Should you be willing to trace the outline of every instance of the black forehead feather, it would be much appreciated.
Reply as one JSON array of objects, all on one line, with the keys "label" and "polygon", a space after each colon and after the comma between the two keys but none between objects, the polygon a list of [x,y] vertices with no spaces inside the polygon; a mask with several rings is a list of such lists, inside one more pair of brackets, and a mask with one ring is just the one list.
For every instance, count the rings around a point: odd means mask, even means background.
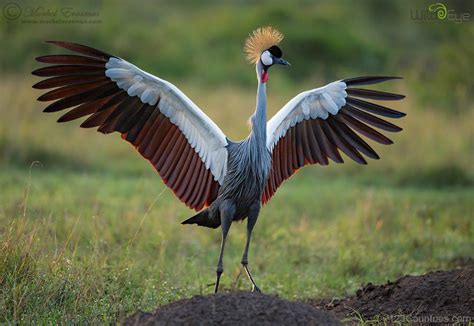
[{"label": "black forehead feather", "polygon": [[275,57],[280,58],[282,57],[282,50],[277,46],[275,45],[271,47],[267,50]]}]

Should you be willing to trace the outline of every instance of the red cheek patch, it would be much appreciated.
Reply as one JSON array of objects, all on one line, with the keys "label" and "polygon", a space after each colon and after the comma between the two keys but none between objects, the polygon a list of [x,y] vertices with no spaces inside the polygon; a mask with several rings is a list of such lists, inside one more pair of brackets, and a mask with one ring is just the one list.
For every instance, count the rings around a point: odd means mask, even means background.
[{"label": "red cheek patch", "polygon": [[262,83],[266,83],[268,80],[268,72],[264,70],[263,69],[261,77],[261,81]]}]

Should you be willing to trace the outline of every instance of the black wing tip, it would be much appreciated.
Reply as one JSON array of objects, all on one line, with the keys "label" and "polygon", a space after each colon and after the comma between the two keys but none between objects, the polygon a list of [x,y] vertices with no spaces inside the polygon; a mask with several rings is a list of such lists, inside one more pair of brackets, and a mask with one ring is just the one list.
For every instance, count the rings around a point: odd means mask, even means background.
[{"label": "black wing tip", "polygon": [[392,80],[397,80],[404,79],[403,77],[399,76],[377,76],[373,75],[371,76],[362,76],[349,78],[342,80],[343,82],[355,80],[363,80],[367,79],[374,80],[381,80],[385,81]]},{"label": "black wing tip", "polygon": [[42,69],[40,68],[35,70],[34,70],[30,73],[35,76],[42,77],[39,73],[38,75],[38,70]]},{"label": "black wing tip", "polygon": [[98,127],[95,125],[90,125],[89,121],[87,120],[85,120],[85,121],[81,123],[79,127],[82,128],[87,129],[95,127]]},{"label": "black wing tip", "polygon": [[47,107],[44,109],[43,108],[43,112],[47,113],[56,112],[55,110],[52,110],[49,106]]},{"label": "black wing tip", "polygon": [[53,40],[46,40],[42,42],[45,43],[55,45],[66,49],[75,52],[81,53],[87,56],[95,57],[100,58],[109,58],[113,57],[116,58],[116,56],[110,54],[89,46],[78,43],[65,41]]},{"label": "black wing tip", "polygon": [[402,118],[406,116],[407,114],[405,112],[397,111],[396,115],[395,113],[394,116],[395,114],[394,118]]},{"label": "black wing tip", "polygon": [[58,46],[63,47],[63,45],[71,45],[75,46],[88,47],[88,46],[78,43],[66,41],[58,40],[46,40],[42,43],[50,44]]},{"label": "black wing tip", "polygon": [[380,157],[377,152],[374,151],[370,153],[370,155],[364,153],[364,155],[365,155],[370,158],[375,160],[379,160],[380,158]]},{"label": "black wing tip", "polygon": [[72,45],[76,45],[83,46],[80,44],[66,41],[56,40],[46,40],[42,42],[46,44],[56,45],[54,46],[65,47],[63,46],[69,44]]},{"label": "black wing tip", "polygon": [[378,78],[382,78],[388,81],[389,80],[399,80],[404,78],[400,76],[372,76]]},{"label": "black wing tip", "polygon": [[342,80],[342,82],[346,83],[347,86],[356,85],[367,85],[379,83],[391,80],[396,80],[403,79],[403,77],[399,76],[358,76],[360,77],[355,77]]},{"label": "black wing tip", "polygon": [[43,94],[36,99],[38,101],[43,102],[47,102],[51,100],[45,98],[46,93],[44,94]]},{"label": "black wing tip", "polygon": [[400,94],[396,94],[396,97],[398,97],[394,100],[402,100],[406,98],[406,95]]},{"label": "black wing tip", "polygon": [[401,76],[379,76],[374,75],[370,76],[363,76],[352,78],[349,79],[364,79],[368,78],[373,79],[379,79],[390,80],[394,80],[405,79]]},{"label": "black wing tip", "polygon": [[43,55],[41,56],[35,57],[35,61],[39,62],[44,63],[44,57],[48,56],[47,55]]},{"label": "black wing tip", "polygon": [[67,44],[82,45],[80,44],[75,43],[71,42],[58,40],[46,40],[44,41],[43,42],[43,43],[57,45],[63,44]]},{"label": "black wing tip", "polygon": [[38,82],[33,85],[32,86],[33,89],[41,89],[40,84],[42,82]]},{"label": "black wing tip", "polygon": [[48,59],[59,56],[71,56],[69,55],[62,55],[46,54],[48,55],[43,55],[36,57],[35,56],[35,61],[42,63],[46,63],[49,64],[52,63],[47,60]]}]

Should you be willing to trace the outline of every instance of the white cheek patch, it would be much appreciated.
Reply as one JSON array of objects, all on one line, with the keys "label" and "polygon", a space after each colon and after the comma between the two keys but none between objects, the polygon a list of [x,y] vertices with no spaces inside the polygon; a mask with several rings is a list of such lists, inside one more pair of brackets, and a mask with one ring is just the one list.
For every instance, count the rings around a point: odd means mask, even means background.
[{"label": "white cheek patch", "polygon": [[261,56],[261,60],[263,64],[267,66],[271,66],[273,64],[273,60],[269,51],[264,51]]}]

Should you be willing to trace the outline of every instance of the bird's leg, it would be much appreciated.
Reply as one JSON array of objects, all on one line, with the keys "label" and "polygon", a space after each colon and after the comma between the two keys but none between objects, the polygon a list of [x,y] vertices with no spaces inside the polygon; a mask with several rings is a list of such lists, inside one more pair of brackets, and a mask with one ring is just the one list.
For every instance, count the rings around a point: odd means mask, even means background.
[{"label": "bird's leg", "polygon": [[245,270],[248,277],[252,284],[252,291],[261,292],[260,288],[256,284],[252,276],[248,267],[248,253],[251,237],[252,232],[257,220],[260,208],[260,204],[261,203],[253,204],[249,212],[247,224],[247,236],[246,243],[241,262]]},{"label": "bird's leg", "polygon": [[220,278],[223,271],[223,255],[225,246],[226,238],[232,222],[234,216],[235,210],[235,206],[228,201],[224,201],[221,207],[220,211],[222,235],[220,253],[218,261],[216,273],[217,277],[215,285],[215,293],[219,292],[218,291]]}]

